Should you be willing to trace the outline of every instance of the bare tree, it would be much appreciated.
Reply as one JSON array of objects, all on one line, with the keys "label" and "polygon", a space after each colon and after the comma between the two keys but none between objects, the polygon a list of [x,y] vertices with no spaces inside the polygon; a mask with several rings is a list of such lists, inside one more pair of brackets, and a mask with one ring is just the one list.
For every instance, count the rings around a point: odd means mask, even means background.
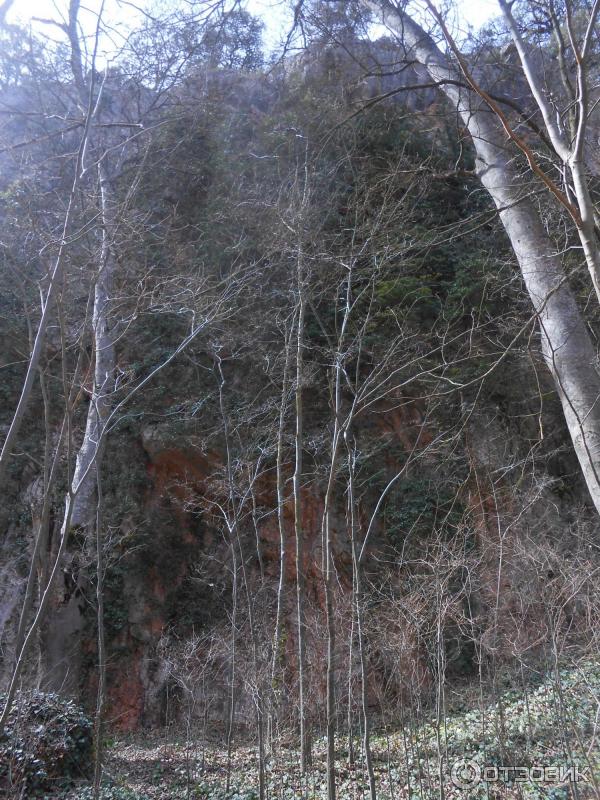
[{"label": "bare tree", "polygon": [[[454,65],[440,50],[431,37],[409,14],[393,3],[364,0],[364,5],[374,12],[384,25],[396,33],[409,55],[425,66],[430,76],[455,106],[471,136],[477,156],[477,173],[495,204],[521,269],[522,276],[538,319],[545,361],[554,378],[574,447],[591,497],[600,512],[600,405],[600,379],[596,367],[596,353],[583,316],[571,291],[559,256],[546,231],[527,189],[523,189],[522,182],[507,140],[506,117],[497,104],[473,79],[465,59],[455,50],[458,65]],[[532,169],[536,161],[529,161]]]}]

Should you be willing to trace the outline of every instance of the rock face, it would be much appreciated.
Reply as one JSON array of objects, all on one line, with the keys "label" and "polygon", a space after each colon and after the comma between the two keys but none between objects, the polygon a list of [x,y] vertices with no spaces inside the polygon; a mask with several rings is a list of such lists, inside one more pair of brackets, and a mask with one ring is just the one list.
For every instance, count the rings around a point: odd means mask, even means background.
[{"label": "rock face", "polygon": [[[124,535],[122,561],[107,579],[107,627],[110,651],[108,670],[108,715],[114,725],[126,730],[163,721],[168,710],[168,687],[178,684],[172,653],[192,634],[214,628],[225,638],[231,606],[230,548],[215,507],[221,502],[223,454],[203,451],[199,445],[170,435],[168,427],[145,427],[140,437],[148,482],[139,498],[149,531],[138,545],[133,530]],[[248,582],[258,591],[265,608],[257,608],[257,614],[272,613],[279,574],[279,530],[276,512],[276,487],[272,469],[256,482],[254,501],[259,510],[250,528],[251,501],[241,511]],[[301,495],[307,618],[311,638],[314,692],[324,698],[324,679],[320,665],[325,657],[325,642],[322,637],[325,602],[321,566],[321,542],[324,496],[323,481],[309,481]],[[335,505],[331,526],[340,621],[339,641],[345,641],[349,634],[352,557],[342,497]],[[295,578],[296,574],[293,500],[288,491],[283,513],[287,544],[284,607],[285,647],[288,680],[292,686],[296,678]],[[393,440],[408,453],[424,423],[416,405],[410,404],[400,409],[377,410],[365,424],[364,435]],[[224,715],[226,686],[215,689],[211,715],[218,720]],[[88,629],[79,658],[93,661],[95,646]],[[411,657],[423,681],[428,671],[414,642]],[[64,598],[53,626],[66,625],[70,604]],[[385,552],[385,531],[378,529],[373,538],[373,552]],[[71,662],[73,673],[86,680],[86,664]],[[399,465],[390,457],[383,467],[391,476]],[[247,699],[240,698],[239,714],[252,713]],[[86,692],[91,701],[95,687],[92,671]],[[412,633],[407,628],[397,633],[407,643]],[[58,639],[64,647],[64,635],[69,633],[64,626]],[[284,465],[288,479],[293,465]]]},{"label": "rock face", "polygon": [[[113,644],[122,658],[110,665],[110,714],[121,728],[134,729],[142,723],[157,723],[166,716],[167,686],[174,677],[170,649],[195,630],[226,625],[230,598],[229,550],[222,528],[214,518],[213,503],[220,500],[212,483],[223,471],[222,457],[218,453],[204,454],[199,450],[164,437],[159,430],[146,431],[143,435],[149,485],[144,501],[145,513],[152,522],[154,541],[133,557],[123,579],[124,595],[127,599],[126,619]],[[306,539],[305,569],[308,596],[317,606],[323,603],[319,564],[322,497],[308,488],[303,494],[303,522]],[[278,579],[279,535],[276,518],[272,514],[259,526],[257,534],[263,563],[252,557],[250,567],[250,580],[257,581],[261,568],[273,593]],[[289,552],[293,552],[293,506],[289,499],[284,512],[289,539]],[[259,488],[259,501],[274,501],[275,487],[266,483]],[[295,564],[291,558],[287,562],[286,580],[290,589],[295,579]],[[339,554],[339,562],[344,564],[344,574],[348,574],[349,558],[346,544]],[[223,713],[224,696],[216,696],[214,713],[218,719]],[[294,604],[290,595],[287,612],[292,613]],[[287,647],[292,652],[295,645],[290,637]]]},{"label": "rock face", "polygon": [[[108,717],[124,730],[159,723],[180,713],[190,683],[200,685],[200,675],[211,677],[207,716],[214,724],[225,719],[227,690],[227,653],[231,607],[231,552],[223,520],[215,510],[222,502],[223,455],[171,434],[166,426],[143,429],[141,438],[148,482],[140,500],[151,531],[143,543],[124,553],[118,579],[108,586],[110,648]],[[525,513],[516,508],[509,483],[503,485],[491,477],[510,455],[509,436],[498,415],[473,414],[467,442],[472,469],[460,493],[476,548],[466,618],[464,594],[446,621],[448,674],[468,675],[473,655],[465,630],[466,623],[488,630],[488,645],[502,654],[509,645],[525,652],[539,641],[544,609],[531,602],[525,610],[520,606],[524,580],[531,579],[519,548],[519,532],[538,530],[540,513],[547,527],[557,529],[566,522],[553,497],[546,489]],[[427,616],[418,591],[415,596],[406,588],[414,579],[408,556],[405,567],[397,561],[391,571],[382,566],[389,558],[394,522],[384,518],[374,532],[367,561],[368,580],[395,588],[396,604],[381,605],[369,631],[372,665],[369,674],[369,698],[374,707],[381,703],[381,684],[387,680],[387,691],[396,698],[418,686],[424,689],[434,680],[426,636],[413,621],[419,615]],[[267,471],[254,485],[254,517],[251,501],[240,507],[240,524],[246,561],[244,575],[256,597],[255,612],[267,625],[266,646],[272,630],[275,595],[279,572],[279,539],[273,471]],[[321,568],[321,540],[324,492],[322,480],[306,483],[301,496],[307,629],[310,640],[310,689],[318,704],[324,700],[323,664],[327,655],[323,626],[325,602]],[[382,470],[390,478],[400,469],[400,459],[413,450],[417,438],[425,448],[434,438],[416,402],[394,398],[363,419],[359,433],[368,442],[386,442]],[[344,506],[340,497],[332,516],[341,687],[347,679],[346,643],[350,634],[352,577],[352,558]],[[284,604],[284,655],[286,682],[292,691],[296,680],[295,565],[292,497],[287,497],[283,511],[287,545]],[[237,710],[238,720],[251,719],[252,702],[242,681]],[[242,674],[249,665],[250,646],[243,633],[238,644]],[[432,455],[426,468],[434,473],[439,466]],[[501,584],[501,605],[497,607],[498,580]],[[363,533],[369,519],[360,521]],[[440,573],[449,567],[440,561]],[[239,619],[240,631],[247,622]],[[496,608],[495,622],[489,615]]]},{"label": "rock face", "polygon": [[[134,486],[131,509],[112,536],[111,559],[106,578],[106,626],[108,646],[108,720],[123,731],[162,723],[183,713],[188,699],[201,692],[207,719],[217,725],[226,715],[232,580],[231,543],[224,515],[224,453],[203,446],[202,440],[161,423],[145,427],[114,442],[121,459],[111,463],[118,477],[115,498],[125,491],[126,473],[135,467],[143,477]],[[500,659],[505,652],[528,653],[549,637],[542,595],[559,578],[547,545],[549,532],[565,530],[577,508],[576,496],[568,495],[563,503],[551,489],[551,476],[542,477],[527,507],[512,479],[501,476],[518,452],[521,431],[510,429],[500,408],[473,409],[462,441],[460,457],[470,465],[456,494],[463,514],[452,529],[458,543],[472,541],[472,559],[454,550],[450,539],[446,556],[439,555],[438,578],[458,584],[456,606],[448,609],[444,623],[448,675],[463,676],[473,670],[472,629]],[[379,403],[355,426],[358,444],[379,452],[379,491],[400,469],[417,444],[426,452],[418,471],[404,481],[373,531],[364,572],[370,585],[384,587],[388,599],[381,598],[366,623],[370,657],[368,697],[374,708],[433,682],[435,670],[429,649],[434,608],[424,590],[434,578],[420,577],[418,565],[437,543],[428,540],[427,528],[435,528],[426,499],[443,486],[448,466],[437,459],[435,425],[424,416],[421,402],[397,395]],[[43,687],[82,696],[94,707],[96,650],[93,614],[93,576],[81,569],[83,555],[70,555],[63,580],[56,587],[53,612],[41,638]],[[271,463],[253,483],[253,492],[239,506],[239,527],[247,581],[264,634],[261,647],[270,647],[279,569],[279,536],[274,469]],[[324,596],[321,542],[325,479],[308,473],[301,495],[306,608],[311,696],[317,709],[324,703]],[[358,670],[357,653],[348,654],[351,621],[352,561],[344,494],[340,489],[334,505],[331,526],[335,581],[340,688],[346,685],[349,665]],[[289,481],[293,465],[284,464],[287,489],[283,512],[287,551],[284,587],[282,648],[286,689],[293,694],[297,676],[294,513]],[[238,621],[240,672],[238,720],[252,719],[250,652],[245,611]],[[378,492],[367,495],[358,529],[363,536]],[[13,606],[23,585],[15,578]],[[560,443],[560,422],[557,418],[555,435]],[[454,558],[462,564],[458,572],[451,565]],[[466,525],[470,539],[458,535]],[[564,462],[557,471],[569,472]],[[238,591],[244,591],[240,572]]]},{"label": "rock face", "polygon": [[[590,526],[560,417],[552,410],[551,389],[514,357],[517,366],[505,381],[478,403],[432,388],[436,378],[413,397],[387,391],[356,418],[353,432],[358,458],[368,464],[361,475],[355,524],[359,540],[364,537],[380,495],[391,485],[372,531],[363,572],[369,593],[364,622],[368,653],[368,702],[381,711],[434,684],[441,651],[446,674],[463,677],[475,671],[475,641],[498,661],[506,654],[529,654],[549,639],[546,592],[564,598],[571,628],[578,618],[559,559],[588,557],[563,545],[569,531]],[[268,682],[279,571],[280,541],[273,436],[251,452],[234,451],[235,478],[229,486],[220,417],[210,390],[189,374],[214,371],[210,355],[199,347],[190,362],[173,368],[150,405],[111,432],[106,455],[107,554],[105,623],[108,649],[108,720],[125,731],[169,721],[191,708],[214,723],[226,719],[233,639],[237,652],[236,683],[238,720],[250,720],[257,688],[253,660],[258,650],[262,681]],[[221,100],[219,111],[235,109],[234,122],[251,141],[254,121],[266,127],[266,140],[282,132],[269,116],[284,78],[311,87],[325,84],[330,98],[346,110],[394,91],[410,112],[435,106],[439,99],[419,66],[398,63],[395,42],[355,43],[354,53],[328,45],[286,62],[265,78],[218,70],[184,84],[176,101],[202,108],[212,94]],[[322,537],[328,451],[332,425],[327,386],[332,353],[324,347],[315,318],[307,374],[304,470],[300,499],[311,705],[316,720],[324,706],[326,653]],[[372,337],[396,337],[398,325],[406,327],[406,342],[421,342],[414,351],[415,362],[453,341],[445,326],[437,341],[430,329],[443,291],[460,295],[447,317],[449,326],[464,317],[470,338],[473,306],[485,317],[483,292],[472,301],[470,291],[489,253],[438,253],[420,228],[414,245],[405,243],[409,274],[392,273],[374,296],[390,327]],[[81,697],[93,708],[97,661],[94,612],[95,573],[93,546],[75,535],[52,599],[52,611],[39,639],[40,663],[30,664],[30,678],[38,671],[42,687]],[[360,669],[352,611],[353,572],[346,484],[340,479],[330,512],[340,697]],[[282,605],[281,668],[276,690],[294,714],[297,678],[296,576],[292,463],[285,463],[282,517],[286,544]],[[12,636],[24,585],[27,549],[21,538],[32,526],[7,518],[0,556],[0,629],[4,674],[10,668]],[[161,186],[165,206],[156,214],[185,230],[206,224],[197,209],[211,184],[202,165],[202,193],[192,195],[182,170],[169,170]],[[266,394],[261,359],[282,355],[267,349],[236,364],[229,376],[237,427],[256,424],[244,417],[247,397]],[[25,468],[13,493],[29,516],[36,473]],[[266,317],[272,299],[289,291],[289,274],[258,304]],[[469,346],[455,362],[485,360],[487,352],[481,342]],[[489,319],[484,326],[494,354],[506,344]],[[472,384],[472,372],[454,381],[453,363],[446,364],[449,385]],[[181,243],[181,264],[194,263],[195,245]],[[420,314],[416,289],[424,288],[431,310]],[[446,121],[442,110],[432,115],[430,131],[439,132]],[[354,224],[343,205],[335,222],[346,230]],[[466,202],[468,189],[449,193],[448,205]],[[426,186],[414,202],[421,208],[433,202]],[[150,345],[168,340],[163,319]],[[293,455],[292,424],[288,419],[286,458]],[[257,148],[250,153],[257,164],[274,157]],[[203,157],[208,134],[199,130],[196,145]],[[398,141],[394,138],[383,159],[396,158]],[[148,354],[124,354],[125,368]],[[428,252],[423,262],[411,263],[413,249]],[[265,401],[278,409],[279,385]],[[53,521],[49,547],[56,549],[57,520]],[[522,399],[514,398],[510,380],[522,386]],[[393,230],[380,233],[394,251]],[[430,220],[424,210],[418,224],[424,229]],[[497,86],[497,91],[518,91],[513,84]],[[254,190],[254,165],[245,179]],[[176,218],[184,206],[192,221]],[[264,335],[257,324],[246,337]],[[434,152],[438,133],[427,140]],[[515,278],[510,274],[498,297]],[[351,193],[352,175],[343,177]],[[427,381],[432,362],[424,361]],[[377,161],[370,150],[363,161]]]}]

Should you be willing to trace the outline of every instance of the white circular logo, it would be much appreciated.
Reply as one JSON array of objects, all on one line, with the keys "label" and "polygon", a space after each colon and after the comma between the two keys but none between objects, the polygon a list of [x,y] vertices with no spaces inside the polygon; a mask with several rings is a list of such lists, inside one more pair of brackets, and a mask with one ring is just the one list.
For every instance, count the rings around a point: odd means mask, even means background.
[{"label": "white circular logo", "polygon": [[451,772],[451,779],[454,786],[460,789],[467,789],[472,788],[478,785],[481,779],[481,768],[474,760],[468,759],[461,759],[453,764]]}]

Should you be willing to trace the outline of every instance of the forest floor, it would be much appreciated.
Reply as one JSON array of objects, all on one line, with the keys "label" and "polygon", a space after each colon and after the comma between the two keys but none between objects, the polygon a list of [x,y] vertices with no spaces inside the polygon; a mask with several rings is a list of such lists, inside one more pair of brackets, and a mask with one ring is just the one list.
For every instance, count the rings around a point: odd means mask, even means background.
[{"label": "forest floor", "polygon": [[[372,733],[372,745],[377,795],[380,800],[401,800],[519,798],[523,800],[600,799],[600,664],[589,662],[575,669],[563,670],[527,692],[506,689],[496,702],[449,713],[441,726],[432,718],[428,722]],[[226,748],[213,742],[202,746],[159,734],[116,741],[108,749],[107,770],[110,780],[101,797],[107,800],[258,800],[257,756],[255,747],[237,745],[232,752],[228,786],[228,761]],[[282,747],[267,760],[266,780],[267,800],[326,800],[325,741],[315,740],[313,766],[304,784],[299,771],[299,755],[295,747]],[[356,765],[348,766],[348,741],[340,741],[337,769],[337,792],[340,800],[369,800],[369,784],[359,739],[355,742]],[[89,800],[89,788],[70,793],[71,800]]]}]

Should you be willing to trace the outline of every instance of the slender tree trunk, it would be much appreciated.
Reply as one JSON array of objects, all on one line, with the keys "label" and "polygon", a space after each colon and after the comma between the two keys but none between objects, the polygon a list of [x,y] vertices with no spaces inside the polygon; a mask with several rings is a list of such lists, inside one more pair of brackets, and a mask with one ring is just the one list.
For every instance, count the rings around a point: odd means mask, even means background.
[{"label": "slender tree trunk", "polygon": [[336,664],[335,659],[335,640],[336,636],[333,598],[334,582],[331,524],[331,517],[338,463],[342,440],[352,422],[356,404],[356,397],[344,419],[342,419],[342,380],[344,372],[344,354],[346,343],[346,334],[352,311],[353,272],[350,266],[346,279],[344,312],[336,347],[333,374],[333,413],[334,421],[328,480],[324,501],[322,538],[323,546],[323,560],[327,637],[326,711],[327,715],[327,782],[328,800],[335,800],[336,795],[335,772],[335,742],[336,728],[335,683]]},{"label": "slender tree trunk", "polygon": [[[348,454],[348,505],[350,512],[350,530],[353,573],[354,597],[357,639],[360,663],[361,685],[361,707],[363,742],[363,747],[369,783],[370,800],[375,800],[377,795],[370,736],[370,720],[368,708],[368,696],[367,667],[364,636],[363,615],[364,601],[362,583],[362,566],[356,534],[356,526],[354,492],[354,458],[349,443],[346,431],[345,437]],[[392,787],[390,782],[390,792]]]},{"label": "slender tree trunk", "polygon": [[278,583],[271,669],[271,708],[269,716],[269,735],[272,745],[273,727],[277,704],[276,690],[277,684],[277,672],[281,665],[282,658],[281,647],[281,636],[285,582],[285,575],[287,564],[287,538],[285,528],[284,510],[285,496],[285,481],[283,468],[285,419],[288,406],[289,376],[292,359],[292,350],[291,343],[296,315],[293,316],[289,330],[285,335],[285,356],[279,417],[277,444],[276,471],[277,513],[279,538],[279,579]]},{"label": "slender tree trunk", "polygon": [[103,500],[100,471],[98,468],[97,476],[96,548],[97,589],[96,593],[97,609],[98,680],[97,697],[94,729],[95,751],[93,792],[95,800],[99,800],[103,761],[103,718],[106,688],[106,656],[104,618],[104,569],[103,546]]},{"label": "slender tree trunk", "polygon": [[235,543],[231,537],[232,569],[233,578],[232,591],[232,608],[230,658],[230,682],[226,726],[227,769],[226,780],[226,791],[229,795],[230,788],[233,744],[236,698],[236,669],[237,647],[237,603],[238,599],[237,574],[238,570]]},{"label": "slender tree trunk", "polygon": [[351,622],[348,645],[348,662],[347,685],[347,723],[348,753],[347,764],[349,768],[353,768],[355,761],[354,743],[353,706],[353,663],[355,630],[355,615],[354,611],[356,603],[356,585],[353,571],[353,577],[351,597]]},{"label": "slender tree trunk", "polygon": [[326,702],[327,754],[327,790],[328,800],[335,800],[336,795],[335,772],[335,740],[336,728],[335,683],[336,662],[335,657],[335,641],[336,637],[333,595],[333,562],[331,528],[331,513],[342,432],[341,415],[341,352],[345,330],[349,315],[349,306],[347,306],[335,356],[334,379],[334,396],[333,405],[334,425],[331,450],[328,481],[324,501],[322,533],[323,567],[327,639]]},{"label": "slender tree trunk", "polygon": [[243,554],[241,539],[239,535],[239,526],[236,526],[236,537],[248,611],[248,617],[252,647],[252,654],[255,688],[255,702],[258,757],[259,800],[265,800],[266,792],[265,747],[264,724],[264,695],[260,668],[259,643],[255,615],[255,605],[249,582]]},{"label": "slender tree trunk", "polygon": [[[83,439],[78,452],[72,482],[72,506],[71,527],[85,531],[91,544],[94,534],[97,505],[96,488],[104,451],[107,423],[113,407],[115,380],[115,357],[114,336],[111,327],[111,312],[114,277],[117,264],[113,249],[117,210],[105,164],[101,160],[97,167],[99,187],[102,229],[99,265],[94,287],[94,296],[92,318],[92,329],[94,348],[94,368],[92,389]],[[59,617],[57,623],[46,631],[46,639],[52,643],[49,666],[52,677],[50,686],[62,685],[68,676],[71,681],[77,681],[77,655],[79,651],[79,644],[72,632],[58,647],[57,642],[63,631],[62,621]],[[74,620],[79,619],[78,626],[82,630],[84,621],[78,605],[65,610]]]},{"label": "slender tree trunk", "polygon": [[523,188],[521,174],[514,162],[514,154],[508,149],[506,133],[501,122],[481,97],[473,91],[456,87],[456,81],[462,81],[462,74],[452,66],[428,34],[405,13],[386,0],[362,0],[364,5],[375,12],[382,22],[400,36],[411,55],[426,67],[431,77],[456,107],[471,135],[476,152],[477,170],[480,179],[495,204],[520,267],[524,282],[538,318],[544,358],[554,380],[577,457],[592,500],[600,514],[600,377],[596,368],[596,353],[584,319],[569,287],[558,255],[528,194],[527,187]]},{"label": "slender tree trunk", "polygon": [[258,757],[259,800],[265,800],[266,792],[265,750],[264,731],[264,695],[260,668],[259,643],[255,615],[255,605],[247,573],[241,539],[239,532],[239,525],[236,524],[234,530],[238,551],[239,561],[245,593],[245,597],[248,611],[248,618],[252,648],[252,657],[255,687],[255,702]]},{"label": "slender tree trunk", "polygon": [[444,762],[441,733],[441,727],[445,720],[445,696],[444,692],[446,665],[444,648],[443,627],[444,617],[443,612],[444,586],[438,579],[436,597],[437,602],[436,639],[436,742],[438,765],[439,796],[440,800],[444,800],[445,794],[444,782],[445,778],[444,769]]},{"label": "slender tree trunk", "polygon": [[[228,501],[230,517],[225,513],[225,521],[228,531],[232,565],[232,608],[230,642],[230,683],[226,725],[227,770],[226,781],[226,791],[228,795],[230,790],[236,698],[237,623],[238,601],[238,564],[236,544],[236,538],[238,534],[238,517],[234,489],[228,419],[225,411],[223,391],[225,384],[221,358],[217,352],[216,359],[219,387],[219,406],[223,428],[226,456],[226,469],[228,489]],[[240,552],[241,561],[243,566],[243,557]]]},{"label": "slender tree trunk", "polygon": [[[112,408],[115,379],[115,353],[113,333],[111,329],[111,309],[114,275],[117,264],[113,248],[116,223],[117,207],[110,183],[106,153],[100,148],[100,155],[96,154],[95,171],[99,190],[101,234],[100,258],[94,284],[92,323],[94,366],[92,389],[83,439],[78,452],[69,495],[70,505],[70,526],[86,531],[91,541],[98,510],[96,492],[106,436],[106,427]],[[103,91],[103,84],[96,92],[95,69],[91,69],[89,81],[84,78],[84,66],[78,27],[79,0],[70,0],[66,31],[69,39],[71,69],[81,109],[88,105],[91,110],[88,117],[97,116]],[[104,141],[93,141],[87,136],[78,159],[78,175],[80,180],[86,172],[87,151],[90,145],[104,147]],[[77,671],[71,659],[73,651],[66,642],[59,648],[64,664],[64,680],[69,673],[77,679]],[[55,682],[63,679],[60,671],[52,664]],[[98,44],[98,32],[97,28],[92,61],[94,65]],[[68,529],[64,537],[64,554],[69,533]],[[81,617],[82,613],[78,607],[72,611]],[[50,638],[56,640],[55,631],[50,630]],[[56,631],[59,636],[62,631],[60,624]]]},{"label": "slender tree trunk", "polygon": [[327,792],[328,800],[335,800],[336,794],[335,771],[335,746],[336,724],[335,691],[335,671],[336,667],[335,658],[335,625],[333,599],[333,578],[330,536],[330,528],[328,524],[325,542],[325,590],[326,612],[327,640],[326,706],[327,722]]},{"label": "slender tree trunk", "polygon": [[94,289],[94,302],[92,322],[94,341],[94,381],[84,436],[77,458],[72,485],[78,485],[83,474],[87,476],[82,482],[74,504],[72,522],[73,527],[89,527],[93,525],[97,476],[101,464],[105,440],[105,426],[111,411],[115,381],[115,356],[114,337],[111,328],[110,315],[114,278],[117,264],[113,249],[117,207],[111,191],[107,169],[101,160],[98,166],[98,174],[100,189],[102,228],[100,263]]},{"label": "slender tree trunk", "polygon": [[301,771],[302,775],[306,776],[311,760],[306,714],[306,667],[304,558],[301,491],[303,432],[303,401],[302,394],[303,372],[305,305],[304,277],[301,262],[302,258],[299,253],[298,268],[298,307],[296,331],[296,371],[295,404],[296,425],[295,438],[295,467],[293,479],[296,574],[296,595],[298,658],[299,714]]}]

